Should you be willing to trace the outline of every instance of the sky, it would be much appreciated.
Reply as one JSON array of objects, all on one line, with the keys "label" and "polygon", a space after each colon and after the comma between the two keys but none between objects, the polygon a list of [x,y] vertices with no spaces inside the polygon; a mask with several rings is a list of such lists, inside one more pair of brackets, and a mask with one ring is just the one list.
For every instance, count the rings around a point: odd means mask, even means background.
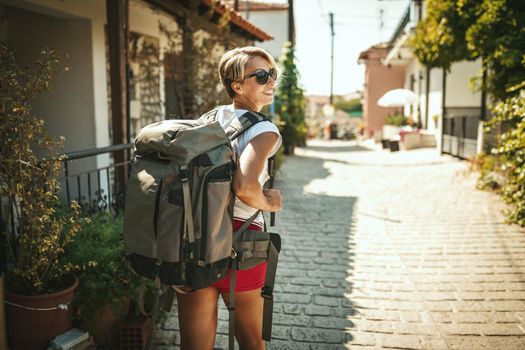
[{"label": "sky", "polygon": [[[357,63],[359,53],[376,44],[390,39],[409,3],[409,0],[294,0],[294,11],[296,30],[296,47],[297,63],[301,76],[301,82],[308,95],[330,95],[330,56],[331,39],[328,13],[332,12],[334,16],[334,94],[344,94],[363,89],[364,77],[364,66]],[[276,2],[287,2],[287,0],[272,0]],[[382,22],[382,27],[380,9],[383,9]]]}]

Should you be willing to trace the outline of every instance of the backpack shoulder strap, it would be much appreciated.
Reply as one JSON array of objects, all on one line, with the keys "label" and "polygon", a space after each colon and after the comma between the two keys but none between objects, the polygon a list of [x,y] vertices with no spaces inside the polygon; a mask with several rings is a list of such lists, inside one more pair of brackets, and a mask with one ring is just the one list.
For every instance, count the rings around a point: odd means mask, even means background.
[{"label": "backpack shoulder strap", "polygon": [[[230,125],[226,129],[225,127],[225,132],[231,141],[235,139],[252,126],[260,122],[269,120],[264,114],[252,111],[248,111],[239,117],[234,119]],[[219,109],[223,106],[218,106],[198,118],[204,123],[209,123],[217,120],[217,116]]]},{"label": "backpack shoulder strap", "polygon": [[242,115],[238,118],[234,119],[230,125],[225,129],[226,134],[232,142],[233,141],[252,126],[260,122],[270,120],[261,113],[250,111],[248,111]]},{"label": "backpack shoulder strap", "polygon": [[213,109],[203,114],[203,115],[199,117],[199,120],[205,123],[211,122],[216,120],[217,113],[221,106],[218,106]]}]

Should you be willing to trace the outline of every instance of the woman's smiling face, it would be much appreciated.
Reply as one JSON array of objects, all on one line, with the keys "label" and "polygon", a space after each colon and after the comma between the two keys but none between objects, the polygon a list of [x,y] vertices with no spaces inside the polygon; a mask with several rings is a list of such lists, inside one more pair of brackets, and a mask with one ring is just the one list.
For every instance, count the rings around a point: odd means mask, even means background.
[{"label": "woman's smiling face", "polygon": [[260,70],[269,71],[273,68],[267,60],[259,56],[254,56],[247,61],[245,68],[244,80],[238,83],[238,89],[234,98],[234,101],[247,105],[253,110],[258,111],[265,105],[271,104],[274,99],[275,80],[270,75],[266,84],[262,85],[258,84],[256,76],[248,77]]}]

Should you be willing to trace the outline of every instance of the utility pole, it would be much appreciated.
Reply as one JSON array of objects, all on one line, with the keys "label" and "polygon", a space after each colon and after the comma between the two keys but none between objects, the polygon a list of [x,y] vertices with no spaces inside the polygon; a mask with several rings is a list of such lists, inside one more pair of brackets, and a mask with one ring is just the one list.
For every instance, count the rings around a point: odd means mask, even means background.
[{"label": "utility pole", "polygon": [[333,14],[331,11],[329,14],[330,21],[331,37],[331,70],[330,91],[330,105],[333,105],[333,90],[334,70],[334,34],[335,36],[334,29]]},{"label": "utility pole", "polygon": [[380,41],[383,41],[383,37],[384,19],[384,11],[381,7],[379,10],[379,27]]},{"label": "utility pole", "polygon": [[294,5],[294,1],[292,0],[288,0],[288,40],[292,45],[292,47],[295,47],[295,30],[294,15],[294,11],[293,9]]}]

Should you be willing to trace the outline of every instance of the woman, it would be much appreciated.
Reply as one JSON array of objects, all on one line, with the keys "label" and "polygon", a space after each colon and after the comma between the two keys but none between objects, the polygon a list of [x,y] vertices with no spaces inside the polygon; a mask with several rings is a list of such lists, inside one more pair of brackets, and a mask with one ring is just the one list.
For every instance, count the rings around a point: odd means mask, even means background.
[{"label": "woman", "polygon": [[[238,165],[233,181],[233,189],[237,197],[234,208],[234,231],[258,209],[265,211],[274,212],[281,210],[282,200],[280,192],[274,189],[264,190],[263,183],[268,179],[267,164],[268,158],[274,154],[281,145],[281,137],[276,126],[269,121],[264,121],[254,125],[234,141],[233,145],[238,157]],[[275,85],[277,76],[277,68],[274,59],[264,50],[254,47],[243,47],[227,51],[220,60],[219,65],[220,80],[233,104],[220,107],[217,118],[223,127],[227,127],[230,123],[248,110],[258,112],[266,105],[273,103]],[[221,295],[227,306],[229,299],[229,273],[228,276],[211,286],[188,294],[177,294],[180,332],[182,349],[213,349],[216,335],[218,306],[218,296]],[[236,289],[235,334],[241,349],[257,350],[266,348],[262,339],[262,322],[263,300],[260,290],[264,283],[266,267],[264,263],[249,270],[237,271]],[[261,213],[249,228],[255,230],[262,230],[263,224]]]}]

